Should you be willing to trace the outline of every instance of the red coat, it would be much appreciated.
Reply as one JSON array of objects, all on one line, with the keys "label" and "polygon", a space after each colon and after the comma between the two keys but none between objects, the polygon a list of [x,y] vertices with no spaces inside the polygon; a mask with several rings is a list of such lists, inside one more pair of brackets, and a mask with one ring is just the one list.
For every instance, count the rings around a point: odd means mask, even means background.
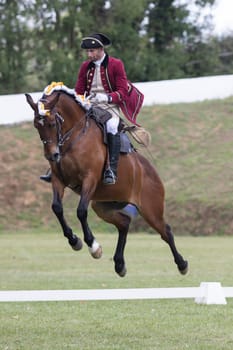
[{"label": "red coat", "polygon": [[[142,93],[137,90],[127,79],[126,73],[124,67],[123,62],[119,59],[107,55],[101,65],[100,71],[102,83],[106,93],[112,96],[112,103],[119,105],[125,117],[133,123],[136,124],[136,117],[140,110],[143,102],[144,97]],[[94,76],[95,64],[89,61],[86,61],[81,65],[80,69],[75,87],[75,91],[79,94],[83,95],[86,91],[87,97],[90,93],[92,82]]]}]

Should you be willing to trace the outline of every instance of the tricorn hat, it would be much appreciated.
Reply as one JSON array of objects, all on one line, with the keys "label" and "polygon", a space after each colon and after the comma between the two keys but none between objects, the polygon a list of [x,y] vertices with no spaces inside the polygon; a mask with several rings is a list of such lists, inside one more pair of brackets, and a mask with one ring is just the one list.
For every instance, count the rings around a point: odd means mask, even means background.
[{"label": "tricorn hat", "polygon": [[107,46],[111,44],[111,40],[105,35],[101,33],[95,33],[83,38],[81,44],[81,48],[86,49],[93,49],[102,47]]}]

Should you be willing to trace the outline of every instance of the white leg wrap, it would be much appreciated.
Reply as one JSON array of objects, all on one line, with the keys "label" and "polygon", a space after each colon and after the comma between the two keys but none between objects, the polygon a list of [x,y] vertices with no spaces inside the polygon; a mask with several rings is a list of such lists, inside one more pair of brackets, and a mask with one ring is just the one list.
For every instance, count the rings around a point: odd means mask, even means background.
[{"label": "white leg wrap", "polygon": [[99,249],[100,245],[99,244],[95,239],[92,244],[92,247],[89,247],[89,250],[91,254],[93,254]]}]

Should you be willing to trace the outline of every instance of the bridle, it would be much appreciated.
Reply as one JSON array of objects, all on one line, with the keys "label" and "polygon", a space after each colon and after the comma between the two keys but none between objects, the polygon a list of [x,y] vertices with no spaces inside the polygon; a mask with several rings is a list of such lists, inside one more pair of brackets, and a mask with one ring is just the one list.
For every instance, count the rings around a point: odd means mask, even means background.
[{"label": "bridle", "polygon": [[[44,146],[55,143],[57,144],[59,159],[67,153],[67,151],[71,149],[74,145],[86,132],[89,126],[89,118],[88,113],[84,114],[84,115],[80,120],[75,123],[73,127],[63,134],[62,131],[62,126],[64,122],[64,119],[59,112],[55,111],[54,111],[55,122],[52,126],[56,128],[56,141],[53,140],[49,138],[45,139],[40,136],[40,138]],[[75,130],[79,128],[83,123],[83,121],[85,121],[84,125],[81,129],[77,136],[71,141],[65,149],[64,150],[64,145],[70,140]],[[45,118],[49,118],[49,116],[41,115],[40,115],[36,118],[40,119],[38,121],[43,127],[45,127]],[[50,115],[54,112],[51,111],[48,111]],[[45,99],[39,100],[47,102]],[[54,159],[49,159],[52,160]]]},{"label": "bridle", "polygon": [[[61,130],[62,124],[64,121],[64,120],[57,112],[55,116],[55,121],[54,125],[51,126],[56,127],[57,133],[57,139],[59,140],[61,137]],[[45,118],[48,118],[42,115],[40,115],[36,118],[38,119],[38,123],[45,127]],[[40,138],[43,144],[45,145],[54,143],[56,142],[50,139],[43,139],[40,135]]]}]

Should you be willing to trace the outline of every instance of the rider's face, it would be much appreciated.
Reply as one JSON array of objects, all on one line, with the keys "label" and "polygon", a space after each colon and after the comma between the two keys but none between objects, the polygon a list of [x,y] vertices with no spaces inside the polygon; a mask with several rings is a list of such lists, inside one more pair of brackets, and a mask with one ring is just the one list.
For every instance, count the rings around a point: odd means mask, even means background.
[{"label": "rider's face", "polygon": [[104,53],[104,49],[102,48],[96,48],[94,49],[87,49],[85,50],[88,58],[90,61],[94,62],[99,60],[103,57]]}]

